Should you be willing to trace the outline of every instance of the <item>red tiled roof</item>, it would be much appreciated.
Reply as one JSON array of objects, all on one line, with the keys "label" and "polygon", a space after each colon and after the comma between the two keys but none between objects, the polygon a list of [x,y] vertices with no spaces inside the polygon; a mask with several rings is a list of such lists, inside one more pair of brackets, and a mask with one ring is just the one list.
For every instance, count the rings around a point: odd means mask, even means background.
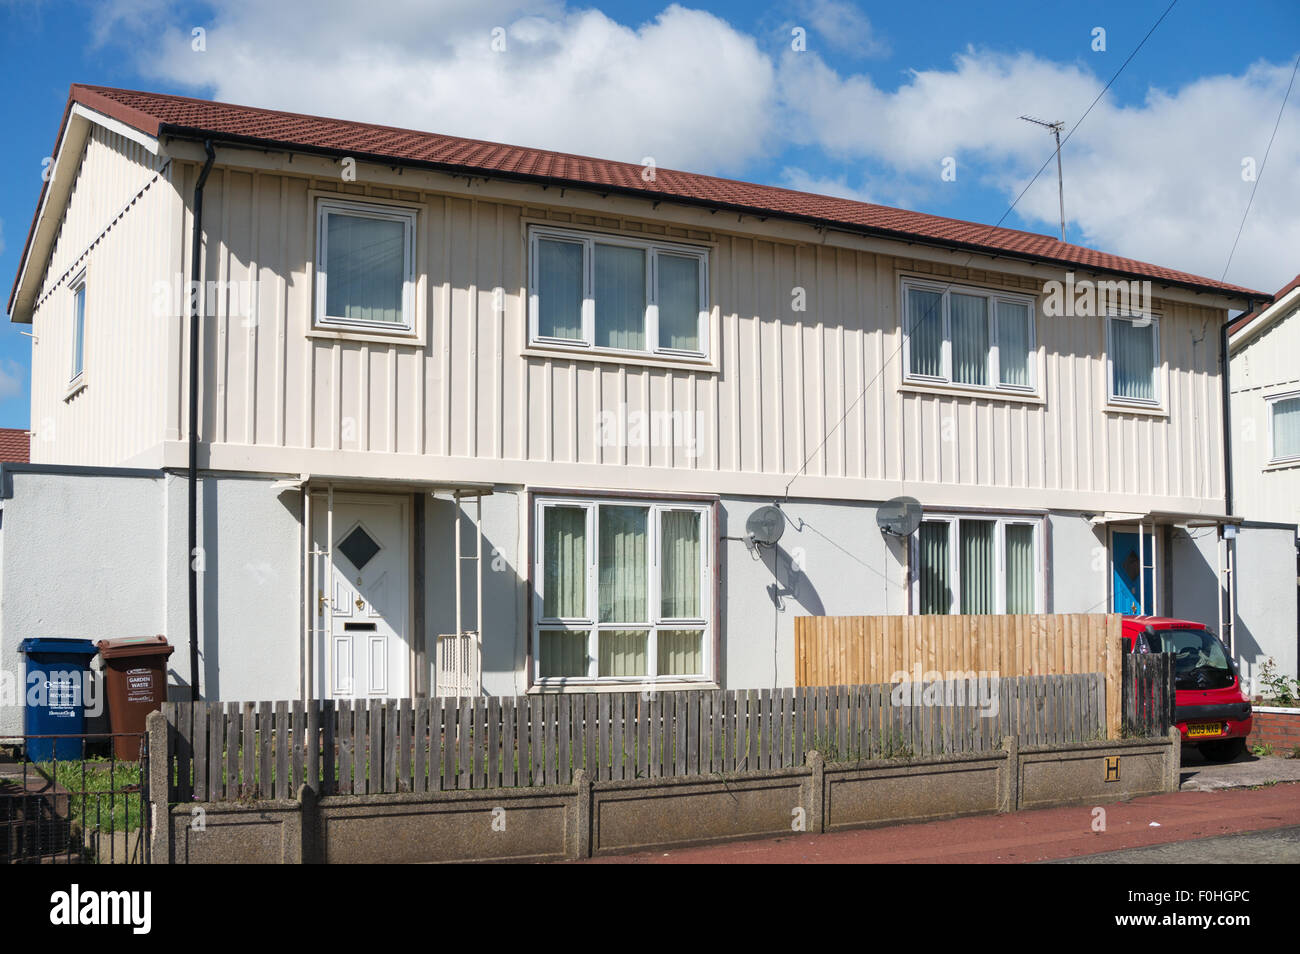
[{"label": "red tiled roof", "polygon": [[30,459],[30,433],[25,429],[0,428],[0,463],[9,462],[27,463]]},{"label": "red tiled roof", "polygon": [[102,113],[154,137],[168,134],[241,142],[366,159],[422,165],[463,174],[485,175],[620,192],[835,226],[877,235],[1096,270],[1206,291],[1266,299],[1263,293],[1211,279],[1066,243],[1041,234],[979,224],[873,204],[661,168],[650,183],[643,179],[640,165],[370,124],[152,93],[73,84],[69,100]]},{"label": "red tiled roof", "polygon": [[[1229,335],[1234,334],[1256,318],[1270,306],[1266,303],[1255,309],[1242,315],[1229,325]],[[1279,301],[1293,290],[1300,286],[1300,273],[1271,297],[1273,302]]]}]

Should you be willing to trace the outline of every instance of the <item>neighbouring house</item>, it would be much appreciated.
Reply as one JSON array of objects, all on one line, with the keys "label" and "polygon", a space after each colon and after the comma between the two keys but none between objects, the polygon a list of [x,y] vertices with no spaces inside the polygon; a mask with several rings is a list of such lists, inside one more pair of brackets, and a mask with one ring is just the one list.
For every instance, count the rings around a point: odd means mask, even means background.
[{"label": "neighbouring house", "polygon": [[0,463],[26,463],[30,461],[30,435],[26,429],[10,428],[0,428]]},{"label": "neighbouring house", "polygon": [[[32,464],[4,467],[0,641],[8,668],[23,636],[167,634],[179,696],[196,674],[204,698],[243,699],[576,691],[615,686],[791,686],[796,614],[1132,612],[1180,614],[1224,626],[1227,509],[1220,330],[1233,312],[1268,299],[1260,292],[1018,231],[666,169],[143,92],[74,85],[8,308],[14,322],[33,324]],[[899,495],[922,501],[924,522],[906,538],[881,533],[877,511]],[[786,526],[777,546],[755,545],[745,526],[756,510],[776,503]],[[200,282],[190,296],[190,260],[198,254]]]},{"label": "neighbouring house", "polygon": [[1296,677],[1299,656],[1300,606],[1296,588],[1300,559],[1274,544],[1258,550],[1252,545],[1265,533],[1295,541],[1300,520],[1300,360],[1300,278],[1299,274],[1275,294],[1272,301],[1242,315],[1229,326],[1233,478],[1234,498],[1249,534],[1237,543],[1238,590],[1259,588],[1272,596],[1268,614],[1257,619],[1259,657],[1273,657],[1280,673]]}]

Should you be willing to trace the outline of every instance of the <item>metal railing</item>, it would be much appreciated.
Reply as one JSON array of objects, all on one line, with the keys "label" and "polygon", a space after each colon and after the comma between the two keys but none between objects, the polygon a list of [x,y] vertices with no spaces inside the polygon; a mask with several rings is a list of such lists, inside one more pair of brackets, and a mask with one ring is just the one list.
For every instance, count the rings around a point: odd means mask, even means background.
[{"label": "metal railing", "polygon": [[[149,863],[148,736],[138,733],[94,733],[82,735],[30,735],[14,738],[22,743],[22,754],[12,761],[0,761],[0,863],[139,864]],[[140,759],[128,761],[117,757],[118,750],[137,751]],[[34,741],[41,761],[29,759]]]}]

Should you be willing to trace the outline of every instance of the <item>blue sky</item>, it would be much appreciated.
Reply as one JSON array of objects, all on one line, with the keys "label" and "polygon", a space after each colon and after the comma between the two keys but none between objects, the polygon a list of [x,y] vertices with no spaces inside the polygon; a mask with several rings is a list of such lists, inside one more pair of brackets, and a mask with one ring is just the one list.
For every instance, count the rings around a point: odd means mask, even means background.
[{"label": "blue sky", "polygon": [[[1161,2],[848,3],[843,0],[791,0],[777,3],[605,4],[487,0],[470,4],[423,0],[293,0],[199,4],[152,0],[108,0],[100,3],[0,2],[0,47],[10,90],[0,103],[6,146],[0,156],[0,272],[11,286],[71,82],[81,82],[188,94],[572,151],[827,192],[983,222],[996,222],[1052,150],[1050,135],[1016,119],[1022,112],[1073,124],[1169,4]],[[1180,0],[1063,150],[1068,240],[1219,278],[1254,183],[1241,172],[1247,160],[1259,168],[1300,48],[1300,5],[1293,0],[1223,3]],[[1227,280],[1267,291],[1277,289],[1300,268],[1300,88],[1289,99]],[[30,340],[9,324],[0,335],[0,426],[27,426]],[[1004,224],[1051,234],[1058,230],[1055,167],[1051,165]],[[1097,27],[1104,29],[1105,51],[1094,50]],[[942,178],[947,159],[957,178]]]}]

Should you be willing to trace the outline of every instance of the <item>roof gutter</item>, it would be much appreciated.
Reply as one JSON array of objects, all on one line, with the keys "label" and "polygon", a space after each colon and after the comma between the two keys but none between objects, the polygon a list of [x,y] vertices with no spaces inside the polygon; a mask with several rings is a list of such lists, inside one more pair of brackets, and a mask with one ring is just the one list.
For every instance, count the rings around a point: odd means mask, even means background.
[{"label": "roof gutter", "polygon": [[204,186],[215,160],[215,152],[211,140],[204,140],[206,159],[195,185],[193,201],[193,224],[191,258],[189,347],[188,440],[188,610],[191,700],[200,700],[199,665],[198,582],[197,502],[198,403],[198,378],[200,363],[200,304],[202,284],[202,218]]},{"label": "roof gutter", "polygon": [[350,158],[356,161],[392,167],[409,167],[474,178],[495,179],[550,187],[578,189],[602,195],[611,193],[652,201],[669,202],[716,211],[728,211],[763,219],[780,219],[853,234],[858,234],[947,250],[967,251],[991,257],[1085,270],[1099,274],[1110,274],[1247,302],[1251,300],[1247,293],[1127,271],[1069,262],[1047,256],[991,248],[974,243],[955,240],[942,240],[911,233],[793,213],[649,190],[501,170],[487,170],[448,163],[396,157],[364,152],[298,144],[231,133],[216,133],[198,128],[159,123],[156,135],[191,141],[208,141],[215,136],[225,145],[333,158]]}]

